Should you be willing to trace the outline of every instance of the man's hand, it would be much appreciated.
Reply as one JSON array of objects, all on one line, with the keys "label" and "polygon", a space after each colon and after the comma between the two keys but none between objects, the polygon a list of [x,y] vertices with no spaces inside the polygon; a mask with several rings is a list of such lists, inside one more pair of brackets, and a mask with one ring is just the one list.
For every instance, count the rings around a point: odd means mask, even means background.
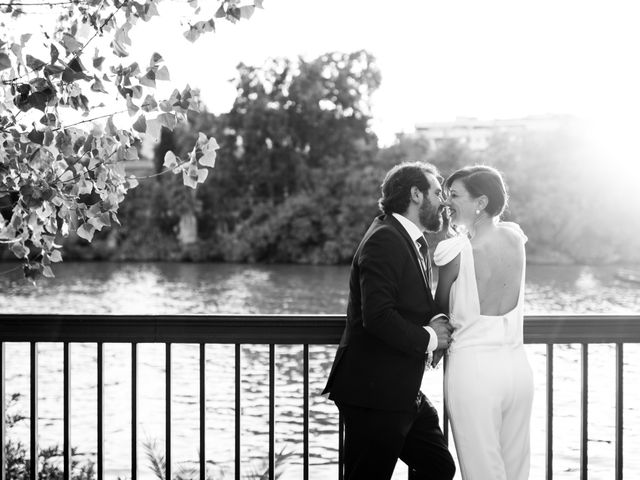
[{"label": "man's hand", "polygon": [[435,332],[437,336],[438,340],[438,345],[436,350],[440,350],[442,349],[446,350],[449,346],[451,341],[451,336],[453,329],[447,317],[443,316],[438,316],[427,325],[432,328]]},{"label": "man's hand", "polygon": [[440,349],[433,352],[433,356],[432,361],[430,367],[435,368],[438,364],[444,355],[445,351],[444,349]]}]

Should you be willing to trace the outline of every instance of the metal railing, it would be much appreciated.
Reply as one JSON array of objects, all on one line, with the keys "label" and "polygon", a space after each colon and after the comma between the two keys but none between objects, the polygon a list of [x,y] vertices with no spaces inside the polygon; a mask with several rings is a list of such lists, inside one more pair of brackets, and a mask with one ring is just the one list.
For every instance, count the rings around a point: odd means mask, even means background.
[{"label": "metal railing", "polygon": [[[132,480],[137,479],[138,345],[142,343],[165,343],[166,406],[166,438],[171,440],[171,344],[199,343],[199,423],[200,479],[205,480],[205,407],[206,389],[205,368],[207,344],[235,344],[235,478],[240,479],[241,424],[240,420],[241,382],[240,375],[242,368],[240,350],[242,344],[269,344],[269,395],[268,476],[273,480],[275,472],[275,345],[303,345],[303,479],[309,479],[309,346],[338,344],[344,325],[344,315],[195,315],[151,316],[131,315],[117,316],[95,315],[29,315],[7,314],[0,316],[0,480],[5,480],[5,345],[10,342],[28,342],[30,346],[30,419],[38,419],[38,344],[44,342],[61,342],[63,346],[63,479],[70,480],[71,470],[70,422],[72,413],[70,406],[70,344],[91,342],[97,344],[97,479],[104,479],[104,365],[103,348],[105,343],[127,343],[131,345],[131,470]],[[581,344],[581,405],[580,478],[586,480],[588,460],[587,442],[588,396],[588,345],[599,343],[614,344],[616,353],[615,430],[615,479],[622,479],[623,465],[623,390],[624,386],[623,355],[625,343],[640,343],[640,315],[596,315],[554,316],[526,316],[524,329],[525,343],[546,345],[547,360],[546,371],[546,479],[553,477],[553,361],[555,344]],[[32,480],[37,478],[38,439],[37,422],[30,421],[30,473]],[[171,442],[166,441],[166,479],[171,479]],[[338,478],[342,478],[342,422],[339,422],[339,466]]]}]

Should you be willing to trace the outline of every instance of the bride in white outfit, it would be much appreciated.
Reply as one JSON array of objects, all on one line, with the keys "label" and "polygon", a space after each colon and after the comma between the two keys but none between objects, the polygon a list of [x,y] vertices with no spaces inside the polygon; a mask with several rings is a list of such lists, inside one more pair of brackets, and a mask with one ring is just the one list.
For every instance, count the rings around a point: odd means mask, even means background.
[{"label": "bride in white outfit", "polygon": [[450,419],[463,480],[525,480],[529,477],[530,455],[530,420],[533,391],[532,372],[523,347],[523,308],[526,237],[517,224],[499,221],[507,200],[506,188],[498,171],[488,166],[472,166],[455,171],[444,183],[451,223],[458,234],[439,243],[434,254],[435,263],[440,267],[435,300],[450,311],[450,320],[454,329],[445,372],[445,399]]}]

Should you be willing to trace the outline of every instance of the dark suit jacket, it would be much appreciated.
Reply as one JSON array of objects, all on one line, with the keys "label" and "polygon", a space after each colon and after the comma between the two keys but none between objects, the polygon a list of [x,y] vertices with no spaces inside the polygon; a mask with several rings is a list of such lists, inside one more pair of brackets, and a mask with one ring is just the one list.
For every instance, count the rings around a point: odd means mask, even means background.
[{"label": "dark suit jacket", "polygon": [[391,215],[382,215],[374,220],[356,251],[351,268],[346,326],[324,391],[334,401],[352,405],[385,410],[410,411],[414,409],[424,370],[429,334],[423,327],[435,315],[442,312],[435,304],[431,291],[423,276],[414,244],[403,226]]}]

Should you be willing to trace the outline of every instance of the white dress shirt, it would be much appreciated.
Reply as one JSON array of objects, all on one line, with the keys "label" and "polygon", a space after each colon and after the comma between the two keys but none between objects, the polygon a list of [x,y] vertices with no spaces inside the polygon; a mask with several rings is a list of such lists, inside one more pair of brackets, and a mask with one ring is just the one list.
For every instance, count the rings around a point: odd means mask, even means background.
[{"label": "white dress shirt", "polygon": [[[397,213],[392,213],[393,217],[396,218],[406,231],[413,241],[416,252],[419,256],[421,256],[419,243],[417,241],[423,234],[419,227],[409,219]],[[427,349],[427,353],[431,353],[436,350],[438,343],[438,338],[433,328],[429,326],[424,326],[425,330],[429,333],[430,337]],[[439,317],[445,315],[441,314],[436,315],[430,319],[430,322]]]}]

